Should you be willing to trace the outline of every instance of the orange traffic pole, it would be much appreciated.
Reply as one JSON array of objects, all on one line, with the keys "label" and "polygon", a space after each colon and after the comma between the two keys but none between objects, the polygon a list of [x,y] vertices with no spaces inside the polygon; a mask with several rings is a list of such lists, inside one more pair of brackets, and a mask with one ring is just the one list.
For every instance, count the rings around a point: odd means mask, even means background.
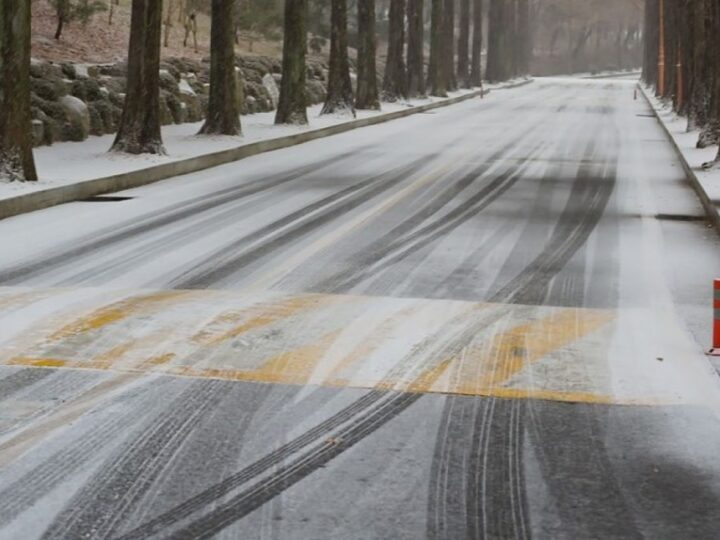
[{"label": "orange traffic pole", "polygon": [[664,0],[659,0],[659,43],[658,66],[658,82],[657,89],[660,96],[665,96],[665,40],[664,17]]},{"label": "orange traffic pole", "polygon": [[713,285],[713,326],[712,349],[707,353],[712,356],[720,356],[720,279],[715,279]]}]

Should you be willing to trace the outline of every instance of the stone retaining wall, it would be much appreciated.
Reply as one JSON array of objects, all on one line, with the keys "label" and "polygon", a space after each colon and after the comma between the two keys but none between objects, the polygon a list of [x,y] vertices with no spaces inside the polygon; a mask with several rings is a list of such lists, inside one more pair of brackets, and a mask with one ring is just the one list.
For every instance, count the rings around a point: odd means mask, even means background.
[{"label": "stone retaining wall", "polygon": [[[33,61],[31,68],[32,112],[34,142],[36,146],[62,141],[83,141],[90,135],[101,135],[115,133],[119,124],[126,90],[126,63],[102,65],[40,63]],[[197,122],[203,119],[207,110],[209,83],[209,58],[202,62],[179,58],[163,60],[161,72],[161,120],[163,125]],[[281,59],[258,56],[238,57],[238,97],[243,115],[270,111],[276,108],[281,77]],[[307,87],[309,104],[321,103],[325,98],[327,75],[327,64],[311,60],[308,64]]]}]

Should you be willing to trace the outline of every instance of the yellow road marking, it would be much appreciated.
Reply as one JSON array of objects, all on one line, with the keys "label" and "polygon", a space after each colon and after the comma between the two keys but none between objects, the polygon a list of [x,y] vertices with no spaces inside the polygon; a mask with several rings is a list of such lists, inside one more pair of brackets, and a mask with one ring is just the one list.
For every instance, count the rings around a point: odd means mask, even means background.
[{"label": "yellow road marking", "polygon": [[16,357],[9,360],[5,365],[16,366],[41,367],[51,368],[60,367],[64,367],[76,363],[74,362],[62,359],[43,358],[25,357]]},{"label": "yellow road marking", "polygon": [[264,362],[259,368],[250,369],[195,368],[191,366],[170,366],[160,373],[194,377],[206,377],[242,381],[268,383],[305,384],[311,375],[314,368],[323,358],[328,349],[337,338],[342,331],[338,330],[324,336],[318,341],[277,355]]},{"label": "yellow road marking", "polygon": [[162,291],[160,292],[127,298],[96,310],[90,314],[64,326],[49,337],[50,341],[57,341],[90,331],[99,329],[126,318],[146,308],[153,308],[161,306],[168,301],[187,294],[187,291]]},{"label": "yellow road marking", "polygon": [[[435,384],[452,363],[449,359],[432,366],[416,380],[405,385],[383,381],[373,385],[360,382],[337,379],[319,381],[318,387],[376,389],[412,393],[443,395],[453,395],[507,399],[555,401],[559,402],[638,406],[654,406],[679,404],[683,401],[665,396],[661,399],[620,397],[586,392],[572,392],[536,389],[498,387],[486,388],[475,388],[469,392],[462,388],[444,389],[440,388]],[[214,368],[177,370],[171,369],[154,372],[159,375],[187,378],[197,378],[262,383],[279,383],[297,386],[306,386],[302,380],[273,380],[268,376],[261,381],[252,370],[212,369]],[[74,362],[62,360],[26,359],[19,358],[13,360],[13,364],[44,369],[60,367],[61,368],[100,371],[109,371],[105,368],[90,366],[86,363]],[[143,375],[148,372],[136,366],[125,369],[114,369],[110,371],[125,374]]]},{"label": "yellow road marking", "polygon": [[162,365],[166,364],[176,357],[175,353],[167,353],[155,356],[148,359],[137,367],[138,371],[144,371]]},{"label": "yellow road marking", "polygon": [[489,344],[466,353],[462,359],[455,359],[459,371],[453,382],[453,391],[463,394],[473,393],[479,388],[495,387],[505,382],[520,371],[527,365],[563,347],[604,326],[614,319],[614,314],[604,311],[592,311],[573,309],[567,309],[550,315],[542,319],[514,327],[507,331],[494,336]]},{"label": "yellow road marking", "polygon": [[412,393],[428,393],[432,387],[447,369],[451,364],[451,359],[447,359],[433,366],[432,366],[424,371],[421,375],[404,388],[398,388],[400,390]]},{"label": "yellow road marking", "polygon": [[[231,339],[251,330],[274,323],[279,320],[290,317],[299,312],[313,308],[317,308],[331,302],[336,302],[343,298],[339,296],[323,295],[305,295],[291,297],[277,303],[268,305],[253,306],[245,310],[231,311],[220,314],[205,328],[192,337],[192,341],[205,345],[215,345],[223,341]],[[248,319],[227,330],[220,331],[212,329],[219,326],[223,327],[244,318]]]}]

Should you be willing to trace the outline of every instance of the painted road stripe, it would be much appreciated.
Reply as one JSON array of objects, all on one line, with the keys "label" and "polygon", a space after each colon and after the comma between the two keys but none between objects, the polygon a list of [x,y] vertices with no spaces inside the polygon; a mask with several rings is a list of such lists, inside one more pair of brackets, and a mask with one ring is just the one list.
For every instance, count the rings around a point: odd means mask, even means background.
[{"label": "painted road stripe", "polygon": [[533,362],[576,341],[613,321],[614,313],[569,309],[555,312],[537,321],[515,326],[505,332],[494,335],[487,346],[468,352],[454,363],[460,368],[459,383],[455,389],[456,393],[471,394],[479,388],[491,388],[504,383]]},{"label": "painted road stripe", "polygon": [[[450,369],[451,361],[445,360],[425,370],[417,380],[410,382],[402,381],[396,385],[384,382],[374,385],[362,384],[361,382],[336,379],[323,381],[314,386],[338,388],[374,389],[399,392],[444,395],[460,395],[470,397],[481,397],[554,401],[572,403],[583,403],[617,405],[652,406],[683,404],[685,401],[662,397],[657,399],[620,397],[593,393],[505,387],[477,388],[467,392],[460,389],[438,389],[437,381]],[[199,379],[208,379],[266,384],[275,384],[280,383],[292,386],[306,386],[303,382],[289,378],[285,381],[261,381],[254,372],[246,370],[199,369],[183,370],[153,371],[151,373],[164,376]],[[96,371],[108,371],[97,367],[88,367],[86,363],[63,360],[19,358],[13,360],[12,365],[45,369],[60,368]],[[131,369],[112,370],[127,375],[138,375],[149,374],[145,369]]]},{"label": "painted road stripe", "polygon": [[180,300],[183,296],[187,295],[187,291],[161,291],[154,293],[127,298],[99,309],[63,327],[49,337],[49,341],[58,341],[73,336],[100,329],[130,317],[153,310],[161,309],[174,300]]},{"label": "painted road stripe", "polygon": [[[121,300],[80,310],[73,305],[58,309],[50,319],[40,316],[33,327],[0,344],[0,364],[44,368],[84,369],[136,374],[148,374],[282,384],[384,389],[407,392],[519,398],[596,403],[693,403],[687,384],[675,383],[687,367],[686,357],[668,358],[660,365],[651,353],[640,369],[638,359],[620,364],[608,356],[617,328],[613,323],[618,313],[612,311],[574,308],[490,304],[445,300],[315,294],[290,295],[269,291],[253,293],[232,291],[146,291],[124,293]],[[646,317],[625,311],[632,322]],[[633,375],[642,368],[644,380]],[[625,371],[633,376],[617,379]]]}]

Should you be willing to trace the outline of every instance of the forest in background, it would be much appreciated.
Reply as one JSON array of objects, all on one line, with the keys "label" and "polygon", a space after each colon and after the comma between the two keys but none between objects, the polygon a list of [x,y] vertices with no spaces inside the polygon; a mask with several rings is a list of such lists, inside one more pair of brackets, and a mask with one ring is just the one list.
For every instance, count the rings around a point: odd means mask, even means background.
[{"label": "forest in background", "polygon": [[[642,32],[643,0],[530,0],[533,52],[530,64],[531,73],[537,76],[639,68],[642,60]],[[33,0],[33,57],[44,60],[99,63],[116,62],[125,59],[129,36],[131,0]],[[162,57],[184,57],[199,60],[209,57],[211,0],[164,0]],[[282,49],[284,1],[280,0],[236,0],[235,16],[236,50],[238,54],[254,54],[280,57]],[[331,0],[308,0],[309,55],[327,58],[329,51]],[[378,56],[383,59],[387,49],[387,37],[391,0],[379,0],[375,3]],[[82,10],[65,25],[60,39],[55,39],[59,16],[57,7],[64,1],[72,5],[90,5],[89,9]],[[348,42],[352,59],[358,44],[357,0],[348,0]],[[196,13],[197,49],[193,45],[192,33],[184,47],[187,14]],[[431,17],[430,9],[424,9],[423,16],[425,50],[429,53]],[[485,37],[490,1],[483,2]]]},{"label": "forest in background", "polygon": [[[571,73],[632,67],[640,56],[641,10],[636,0],[337,0],[255,0],[22,0],[0,4],[2,87],[0,110],[0,176],[29,181],[37,178],[32,155],[33,144],[50,144],[60,136],[68,140],[82,140],[92,133],[117,133],[112,152],[164,154],[161,125],[185,122],[194,113],[205,120],[199,134],[240,135],[240,112],[253,112],[258,101],[272,102],[278,124],[307,124],[307,106],[313,103],[311,81],[321,85],[324,103],[321,114],[355,114],[356,109],[380,110],[381,104],[429,95],[443,97],[455,89],[481,87],[483,81],[502,82],[535,74]],[[267,67],[248,85],[247,61],[241,53],[263,46],[271,53],[281,39],[281,59],[261,59]],[[207,68],[190,66],[183,59],[195,54]],[[87,65],[107,59],[122,61],[110,66],[92,66],[93,77]],[[312,66],[312,54],[326,59],[319,68]],[[43,66],[37,60],[52,60]]]}]

